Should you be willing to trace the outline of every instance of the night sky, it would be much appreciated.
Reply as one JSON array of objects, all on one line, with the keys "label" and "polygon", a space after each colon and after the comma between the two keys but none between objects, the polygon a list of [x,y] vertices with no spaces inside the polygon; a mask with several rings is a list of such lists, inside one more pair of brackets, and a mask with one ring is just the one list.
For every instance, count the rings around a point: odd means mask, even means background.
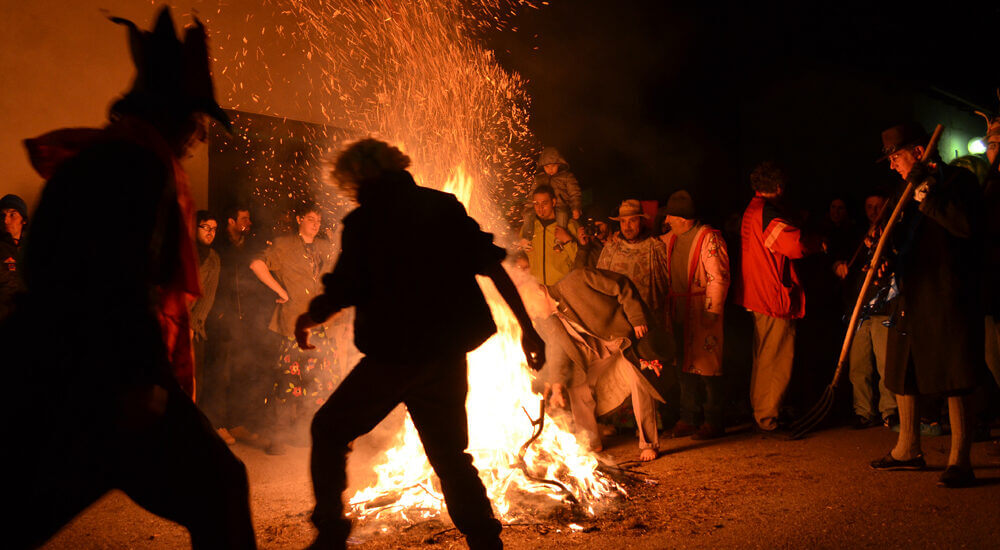
[{"label": "night sky", "polygon": [[[596,202],[613,208],[625,196],[665,199],[674,189],[690,188],[706,218],[718,220],[742,208],[751,195],[747,176],[757,162],[770,158],[786,165],[791,175],[790,200],[818,212],[837,194],[860,201],[867,189],[890,182],[887,164],[875,164],[880,152],[880,131],[919,114],[918,97],[930,95],[943,102],[936,88],[993,111],[997,109],[996,87],[1000,86],[1000,2],[940,3],[936,9],[920,9],[917,4],[879,2],[860,7],[828,3],[799,2],[735,7],[717,3],[557,0],[539,10],[525,9],[512,23],[518,30],[489,37],[502,65],[527,77],[533,100],[533,128],[543,143],[558,146]],[[948,107],[975,126],[971,107],[952,102]],[[922,120],[930,132],[934,122],[923,112]]]}]

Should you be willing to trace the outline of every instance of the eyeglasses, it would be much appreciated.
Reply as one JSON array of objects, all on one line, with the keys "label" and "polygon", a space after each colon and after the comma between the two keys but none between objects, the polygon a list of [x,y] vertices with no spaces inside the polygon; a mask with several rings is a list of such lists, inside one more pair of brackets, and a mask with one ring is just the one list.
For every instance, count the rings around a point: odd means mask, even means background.
[{"label": "eyeglasses", "polygon": [[213,226],[206,224],[201,224],[197,227],[207,232],[216,232],[217,230],[217,226]]}]

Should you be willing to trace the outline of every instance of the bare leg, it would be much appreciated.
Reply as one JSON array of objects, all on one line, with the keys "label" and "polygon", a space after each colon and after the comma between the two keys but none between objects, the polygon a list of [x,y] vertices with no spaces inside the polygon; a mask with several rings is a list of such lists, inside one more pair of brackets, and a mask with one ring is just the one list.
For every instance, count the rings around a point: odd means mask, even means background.
[{"label": "bare leg", "polygon": [[891,452],[891,456],[897,460],[908,460],[913,459],[922,454],[921,451],[919,431],[919,417],[917,411],[917,395],[897,395],[896,400],[900,419],[899,434],[895,448]]}]

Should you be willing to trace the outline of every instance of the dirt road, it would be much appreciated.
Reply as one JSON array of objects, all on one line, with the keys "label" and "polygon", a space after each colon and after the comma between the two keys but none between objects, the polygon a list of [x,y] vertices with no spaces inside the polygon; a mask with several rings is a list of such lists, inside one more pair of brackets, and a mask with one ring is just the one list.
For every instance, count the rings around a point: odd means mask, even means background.
[{"label": "dirt road", "polygon": [[[743,432],[707,443],[683,439],[666,441],[664,457],[640,468],[649,477],[630,488],[630,497],[616,509],[591,520],[576,521],[583,531],[568,528],[566,522],[552,518],[506,528],[503,537],[508,548],[860,548],[1000,548],[1000,458],[987,456],[988,442],[973,446],[973,461],[980,485],[956,491],[934,486],[947,458],[949,437],[925,438],[923,447],[930,469],[920,472],[879,472],[869,469],[867,462],[884,454],[894,443],[896,435],[882,427],[859,431],[842,428],[823,431],[797,442]],[[307,518],[312,505],[306,449],[291,449],[287,456],[273,457],[239,444],[233,448],[248,466],[254,519],[261,549],[304,548],[313,535]],[[117,491],[102,499],[51,540],[46,549],[186,548],[188,544],[186,530],[143,511]],[[435,521],[358,538],[356,548],[464,548],[464,542],[454,530],[433,536],[450,527]],[[635,459],[634,442],[621,437],[605,453],[618,462]]]}]

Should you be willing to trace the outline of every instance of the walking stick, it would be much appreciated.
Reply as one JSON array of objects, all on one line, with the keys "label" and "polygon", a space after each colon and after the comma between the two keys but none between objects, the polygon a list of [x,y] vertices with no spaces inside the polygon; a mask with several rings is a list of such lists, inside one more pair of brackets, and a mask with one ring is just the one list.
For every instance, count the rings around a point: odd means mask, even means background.
[{"label": "walking stick", "polygon": [[[815,428],[828,415],[834,404],[835,390],[847,361],[853,340],[858,327],[858,319],[868,291],[874,278],[889,236],[903,209],[912,197],[915,185],[910,181],[899,199],[879,239],[877,246],[869,264],[867,272],[853,311],[832,382],[828,385],[819,401],[807,414],[792,425],[790,439],[799,439]],[[938,124],[919,161],[925,164],[931,153],[935,149],[944,127]]]}]

